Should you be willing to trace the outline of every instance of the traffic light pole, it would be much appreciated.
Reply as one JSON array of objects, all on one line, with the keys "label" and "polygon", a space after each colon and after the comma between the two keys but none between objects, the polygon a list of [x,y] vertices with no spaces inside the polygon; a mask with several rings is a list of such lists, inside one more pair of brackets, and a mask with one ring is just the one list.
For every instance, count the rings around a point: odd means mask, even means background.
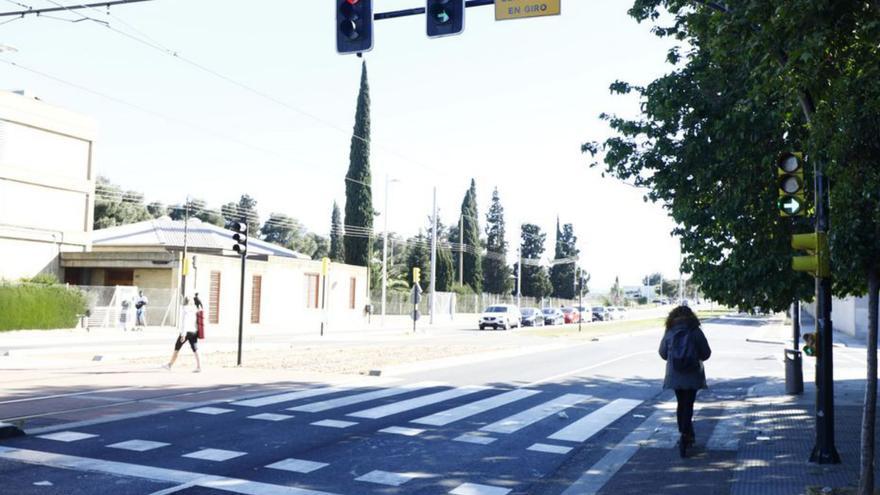
[{"label": "traffic light pole", "polygon": [[[816,277],[816,326],[818,338],[818,352],[815,381],[817,390],[816,405],[816,442],[809,461],[821,464],[834,464],[842,462],[835,446],[834,423],[833,362],[832,334],[833,330],[831,315],[832,306],[831,277],[827,277]],[[814,163],[815,176],[816,220],[816,232],[827,233],[829,229],[829,202],[827,178],[822,171],[817,159]]]},{"label": "traffic light pole", "polygon": [[241,272],[240,295],[239,320],[238,333],[237,361],[237,365],[241,367],[242,359],[243,322],[243,312],[244,302],[245,280],[246,252],[241,254]]}]

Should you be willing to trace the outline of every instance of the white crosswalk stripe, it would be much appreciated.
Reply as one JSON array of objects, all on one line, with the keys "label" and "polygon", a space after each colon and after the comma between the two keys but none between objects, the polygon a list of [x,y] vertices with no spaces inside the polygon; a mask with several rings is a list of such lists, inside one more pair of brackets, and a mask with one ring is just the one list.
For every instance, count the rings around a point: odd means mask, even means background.
[{"label": "white crosswalk stripe", "polygon": [[591,398],[587,395],[577,394],[565,394],[549,401],[501,420],[481,428],[480,431],[508,434],[515,432],[548,417],[556,414],[567,408]]},{"label": "white crosswalk stripe", "polygon": [[307,412],[313,413],[320,412],[379,399],[391,397],[416,391],[427,388],[436,387],[446,385],[442,382],[421,382],[418,383],[396,387],[387,388],[343,397],[305,404],[289,408],[290,411]]},{"label": "white crosswalk stripe", "polygon": [[642,403],[642,400],[624,399],[616,399],[610,403],[591,413],[577,421],[549,436],[550,439],[577,442],[584,442]]},{"label": "white crosswalk stripe", "polygon": [[273,395],[251,399],[232,402],[231,405],[250,407],[259,407],[297,400],[300,399],[330,394],[347,390],[349,388],[341,387],[324,387],[320,388],[309,389]]},{"label": "white crosswalk stripe", "polygon": [[377,419],[404,412],[456,398],[468,395],[485,390],[490,389],[490,387],[480,386],[465,386],[394,403],[348,414],[348,416],[370,419]]},{"label": "white crosswalk stripe", "polygon": [[524,389],[517,389],[484,399],[417,419],[411,421],[414,423],[436,426],[444,426],[456,421],[482,413],[487,411],[540,393],[540,391]]}]

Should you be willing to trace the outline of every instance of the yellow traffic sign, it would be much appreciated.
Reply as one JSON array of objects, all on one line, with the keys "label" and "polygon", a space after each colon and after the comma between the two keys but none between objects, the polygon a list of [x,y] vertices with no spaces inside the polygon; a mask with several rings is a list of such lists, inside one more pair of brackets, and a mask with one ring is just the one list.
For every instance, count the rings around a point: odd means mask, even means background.
[{"label": "yellow traffic sign", "polygon": [[556,15],[559,15],[561,11],[561,0],[495,0],[495,17],[496,21],[503,20]]}]

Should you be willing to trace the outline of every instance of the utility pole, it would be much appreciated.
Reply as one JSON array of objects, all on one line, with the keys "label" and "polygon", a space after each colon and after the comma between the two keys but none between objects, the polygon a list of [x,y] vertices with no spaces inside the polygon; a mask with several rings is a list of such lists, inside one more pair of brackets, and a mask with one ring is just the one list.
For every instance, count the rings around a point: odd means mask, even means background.
[{"label": "utility pole", "polygon": [[459,235],[459,285],[463,287],[463,266],[464,250],[463,221],[464,215],[463,212],[460,216]]},{"label": "utility pole", "polygon": [[385,327],[387,278],[387,258],[388,236],[388,201],[389,177],[387,173],[385,176],[385,193],[383,215],[384,215],[383,240],[382,274],[381,297],[382,297],[381,306],[381,326]]},{"label": "utility pole", "polygon": [[517,275],[516,288],[517,306],[520,307],[521,305],[521,282],[523,275],[522,259],[521,246],[518,246],[517,251]]},{"label": "utility pole", "polygon": [[432,225],[431,259],[431,269],[429,309],[430,313],[429,322],[432,326],[434,324],[435,308],[435,304],[436,300],[435,296],[436,290],[436,263],[437,241],[437,189],[435,185],[433,189]]},{"label": "utility pole", "polygon": [[181,280],[180,295],[185,297],[186,291],[186,278],[188,271],[189,260],[187,259],[188,251],[188,226],[189,210],[190,198],[187,194],[184,208],[185,212],[184,228],[183,251],[183,257],[181,269]]}]

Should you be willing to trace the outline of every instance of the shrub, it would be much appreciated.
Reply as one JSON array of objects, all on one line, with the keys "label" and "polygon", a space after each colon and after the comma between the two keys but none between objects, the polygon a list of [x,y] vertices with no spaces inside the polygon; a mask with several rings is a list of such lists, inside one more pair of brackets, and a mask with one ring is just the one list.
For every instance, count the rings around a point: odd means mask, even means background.
[{"label": "shrub", "polygon": [[450,288],[450,292],[455,293],[460,296],[467,295],[471,295],[475,294],[472,288],[468,285],[462,285],[457,283],[453,283]]},{"label": "shrub", "polygon": [[61,285],[41,283],[37,284],[20,284],[0,283],[0,331],[23,329],[44,329],[71,328],[75,326],[79,316],[85,313],[87,306],[86,296],[77,289]]}]

